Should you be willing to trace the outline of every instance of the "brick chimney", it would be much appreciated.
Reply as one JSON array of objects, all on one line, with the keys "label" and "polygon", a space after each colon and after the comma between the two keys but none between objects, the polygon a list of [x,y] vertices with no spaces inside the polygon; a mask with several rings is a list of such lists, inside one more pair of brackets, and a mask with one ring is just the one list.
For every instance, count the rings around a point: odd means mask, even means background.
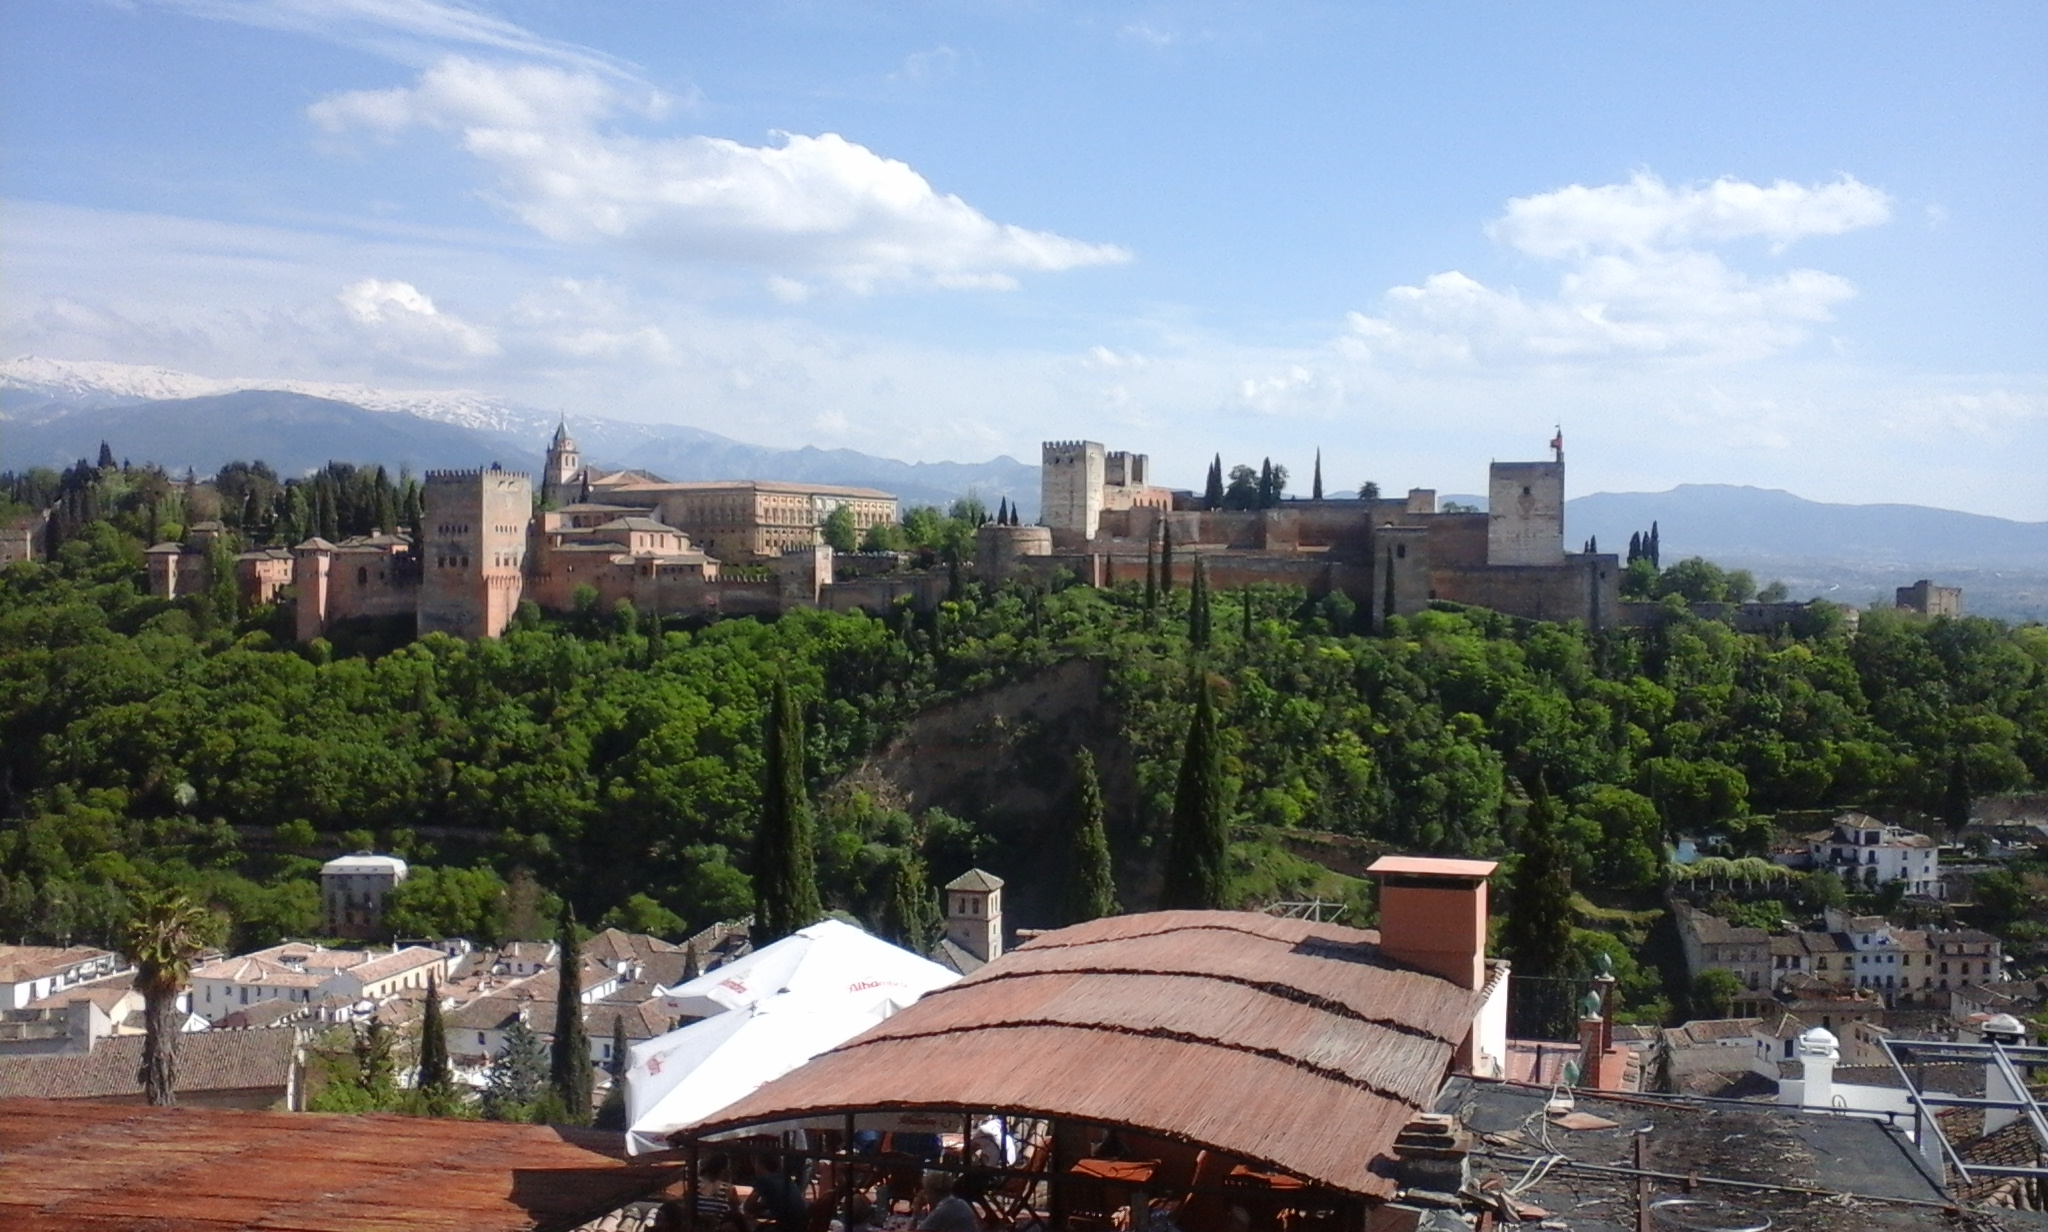
[{"label": "brick chimney", "polygon": [[1435,974],[1473,991],[1483,989],[1487,976],[1485,961],[1488,913],[1487,880],[1498,866],[1496,862],[1441,858],[1389,856],[1379,858],[1366,872],[1379,879],[1379,927],[1381,952],[1393,960]]}]

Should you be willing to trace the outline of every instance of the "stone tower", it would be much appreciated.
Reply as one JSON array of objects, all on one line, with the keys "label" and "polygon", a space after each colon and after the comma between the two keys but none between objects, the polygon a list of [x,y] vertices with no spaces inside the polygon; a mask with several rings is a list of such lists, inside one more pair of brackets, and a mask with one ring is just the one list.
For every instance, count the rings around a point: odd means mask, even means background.
[{"label": "stone tower", "polygon": [[440,631],[464,639],[499,636],[519,604],[532,508],[532,486],[528,475],[494,468],[486,470],[430,471],[425,475],[421,587],[418,612],[419,635]]},{"label": "stone tower", "polygon": [[946,901],[946,939],[983,962],[993,961],[1003,953],[1003,937],[1001,892],[1004,884],[1001,879],[978,869],[973,869],[947,884],[944,889]]},{"label": "stone tower", "polygon": [[1564,464],[1561,448],[1552,462],[1494,463],[1490,466],[1487,565],[1556,565],[1564,563]]},{"label": "stone tower", "polygon": [[1094,538],[1098,528],[1107,476],[1107,457],[1104,445],[1090,441],[1056,441],[1043,444],[1041,479],[1041,522],[1054,532],[1055,540],[1063,544],[1073,544]]},{"label": "stone tower", "polygon": [[548,507],[559,507],[573,502],[577,498],[582,469],[579,451],[573,439],[568,435],[565,418],[558,426],[547,451],[541,489],[541,498]]}]

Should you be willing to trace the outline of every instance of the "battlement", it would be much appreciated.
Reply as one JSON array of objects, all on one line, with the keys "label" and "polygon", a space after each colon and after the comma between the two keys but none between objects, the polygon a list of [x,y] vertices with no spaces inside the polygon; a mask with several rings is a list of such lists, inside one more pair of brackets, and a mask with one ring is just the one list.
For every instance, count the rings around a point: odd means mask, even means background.
[{"label": "battlement", "polygon": [[479,481],[487,477],[499,477],[509,479],[524,479],[530,481],[530,474],[522,471],[512,471],[494,467],[456,470],[429,470],[424,473],[423,482],[427,484],[465,484]]},{"label": "battlement", "polygon": [[1064,452],[1083,449],[1092,446],[1100,447],[1098,443],[1085,440],[1044,441],[1042,447],[1045,452],[1059,451]]}]

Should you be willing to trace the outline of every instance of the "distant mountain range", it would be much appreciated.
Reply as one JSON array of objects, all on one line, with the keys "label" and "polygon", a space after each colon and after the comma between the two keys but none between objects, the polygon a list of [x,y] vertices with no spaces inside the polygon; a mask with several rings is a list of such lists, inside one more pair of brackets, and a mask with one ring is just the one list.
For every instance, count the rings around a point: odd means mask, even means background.
[{"label": "distant mountain range", "polygon": [[[0,470],[63,465],[95,454],[104,439],[123,457],[206,474],[231,460],[261,458],[284,474],[303,473],[335,459],[425,469],[493,463],[536,471],[558,415],[467,390],[416,392],[287,380],[218,380],[160,368],[27,357],[0,363]],[[1858,606],[1890,599],[1893,588],[1923,577],[1965,587],[1968,611],[2014,619],[2048,619],[2048,526],[1905,504],[1842,505],[1810,501],[1784,491],[1722,485],[1683,485],[1664,493],[1595,493],[1567,502],[1568,547],[1597,535],[1602,550],[1624,552],[1630,534],[1658,522],[1664,563],[1696,555],[1787,583],[1796,597],[1820,595]],[[677,480],[758,478],[875,487],[895,493],[907,504],[940,504],[973,491],[991,504],[1007,496],[1029,520],[1038,515],[1038,468],[1004,456],[982,463],[908,463],[849,450],[781,449],[750,445],[701,429],[576,415],[567,420],[586,457],[599,466],[640,468]],[[1445,497],[1484,508],[1483,497]]]},{"label": "distant mountain range", "polygon": [[[290,380],[217,380],[160,368],[28,357],[0,362],[0,469],[69,465],[109,441],[120,456],[207,475],[228,461],[262,459],[285,475],[311,471],[334,459],[424,469],[472,467],[493,462],[537,472],[559,415],[470,391],[409,392]],[[1005,496],[1036,518],[1038,469],[1002,456],[983,463],[909,463],[848,450],[784,449],[752,445],[700,429],[570,415],[567,421],[585,457],[597,466],[642,468],[673,480],[770,479],[870,487],[891,491],[907,504],[945,504],[971,491],[992,505]]]}]

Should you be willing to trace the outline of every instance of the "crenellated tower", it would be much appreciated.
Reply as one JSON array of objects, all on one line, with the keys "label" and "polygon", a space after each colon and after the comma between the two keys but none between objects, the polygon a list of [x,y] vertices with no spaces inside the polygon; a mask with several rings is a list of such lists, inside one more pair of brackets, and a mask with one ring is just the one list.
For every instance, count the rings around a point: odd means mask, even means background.
[{"label": "crenellated tower", "polygon": [[1091,441],[1055,441],[1043,443],[1041,478],[1041,522],[1052,530],[1057,542],[1084,543],[1096,535],[1100,522],[1108,460],[1104,445]]},{"label": "crenellated tower", "polygon": [[418,633],[442,632],[466,639],[498,636],[513,615],[520,600],[532,505],[531,477],[495,467],[485,470],[428,471],[424,481],[423,545],[419,546],[423,576],[418,613]]}]

